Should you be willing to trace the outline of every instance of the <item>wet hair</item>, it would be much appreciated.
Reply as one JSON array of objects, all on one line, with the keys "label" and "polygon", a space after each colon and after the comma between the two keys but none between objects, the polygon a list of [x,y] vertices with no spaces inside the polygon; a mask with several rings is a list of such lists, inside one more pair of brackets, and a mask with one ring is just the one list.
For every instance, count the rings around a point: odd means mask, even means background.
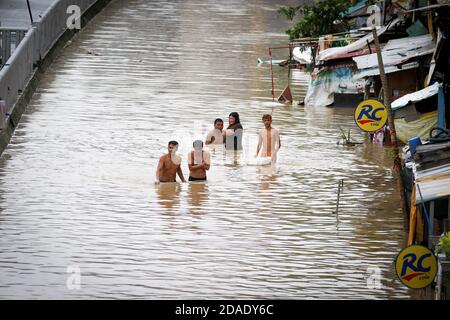
[{"label": "wet hair", "polygon": [[199,140],[195,140],[193,143],[194,150],[195,148],[196,150],[199,149],[203,148],[203,141]]},{"label": "wet hair", "polygon": [[229,118],[231,116],[235,118],[235,124],[240,124],[240,120],[239,115],[237,112],[233,112],[229,114]]},{"label": "wet hair", "polygon": [[230,123],[227,129],[242,129],[242,126],[240,122],[239,114],[237,112],[233,112],[229,114],[229,117],[234,117],[235,121],[235,123],[231,125]]},{"label": "wet hair", "polygon": [[234,117],[236,123],[228,125],[227,129],[233,130],[234,132],[233,136],[229,137],[226,137],[226,141],[225,144],[227,149],[242,150],[242,136],[243,128],[240,122],[239,114],[237,112],[233,112],[229,114],[229,117]]},{"label": "wet hair", "polygon": [[272,120],[272,116],[269,114],[265,114],[262,116],[262,120],[263,120],[267,119]]},{"label": "wet hair", "polygon": [[216,120],[215,118],[214,125],[219,122],[223,122],[221,123],[225,122],[220,118],[217,118]]},{"label": "wet hair", "polygon": [[168,145],[171,145],[178,146],[178,142],[176,141],[169,141]]}]

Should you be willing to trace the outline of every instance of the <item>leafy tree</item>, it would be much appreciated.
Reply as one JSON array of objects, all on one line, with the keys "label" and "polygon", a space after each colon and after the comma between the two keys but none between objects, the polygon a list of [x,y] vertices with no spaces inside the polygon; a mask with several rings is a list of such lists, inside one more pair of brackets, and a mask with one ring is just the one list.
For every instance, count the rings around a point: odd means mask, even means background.
[{"label": "leafy tree", "polygon": [[320,0],[315,2],[311,5],[307,5],[292,7],[282,7],[277,11],[282,14],[288,19],[292,21],[296,15],[300,14],[302,15],[301,20],[285,32],[289,35],[290,40],[302,37],[316,37],[332,33],[336,30],[337,24],[343,25],[348,30],[344,17],[345,19],[346,12],[352,5],[351,1],[345,0]]}]

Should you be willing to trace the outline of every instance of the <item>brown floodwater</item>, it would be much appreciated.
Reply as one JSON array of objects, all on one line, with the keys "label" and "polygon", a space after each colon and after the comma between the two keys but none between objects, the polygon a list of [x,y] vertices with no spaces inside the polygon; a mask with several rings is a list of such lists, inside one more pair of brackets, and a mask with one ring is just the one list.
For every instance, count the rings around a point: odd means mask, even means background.
[{"label": "brown floodwater", "polygon": [[[296,105],[306,94],[309,75],[299,70],[292,70],[291,83],[295,103],[289,107],[272,103],[270,72],[267,64],[257,65],[257,58],[267,59],[267,47],[286,45],[288,39],[284,32],[290,24],[275,12],[284,1],[274,4],[271,0],[225,1],[182,0],[177,1],[115,0],[69,43],[44,76],[7,149],[0,158],[0,298],[191,298],[398,299],[414,298],[413,292],[402,285],[396,278],[393,261],[406,242],[406,220],[401,211],[398,191],[391,171],[392,161],[389,149],[368,143],[366,136],[355,128],[351,109],[311,108]],[[165,151],[169,140],[178,140],[184,175],[188,174],[187,155],[194,139],[204,139],[216,117],[226,118],[233,111],[239,112],[244,129],[244,150],[236,154],[216,148],[211,150],[212,164],[206,184],[197,183],[153,185],[157,160]],[[262,115],[274,110],[273,126],[281,131],[282,144],[277,166],[251,166]],[[280,94],[288,80],[288,69],[274,66],[276,94]],[[339,127],[351,131],[352,137],[363,144],[352,147],[339,146]],[[339,179],[345,180],[338,215],[334,213]],[[274,59],[287,58],[287,49],[274,51]],[[372,276],[379,272],[380,285],[373,285]],[[73,285],[73,279],[80,279],[79,288]]]}]

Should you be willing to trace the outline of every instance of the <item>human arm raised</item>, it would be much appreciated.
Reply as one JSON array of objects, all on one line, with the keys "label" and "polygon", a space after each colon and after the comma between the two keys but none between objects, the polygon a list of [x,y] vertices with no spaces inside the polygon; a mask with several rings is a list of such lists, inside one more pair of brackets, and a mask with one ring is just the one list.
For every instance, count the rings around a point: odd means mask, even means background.
[{"label": "human arm raised", "polygon": [[208,145],[214,142],[215,140],[215,136],[209,133],[206,138],[205,140],[205,144]]}]

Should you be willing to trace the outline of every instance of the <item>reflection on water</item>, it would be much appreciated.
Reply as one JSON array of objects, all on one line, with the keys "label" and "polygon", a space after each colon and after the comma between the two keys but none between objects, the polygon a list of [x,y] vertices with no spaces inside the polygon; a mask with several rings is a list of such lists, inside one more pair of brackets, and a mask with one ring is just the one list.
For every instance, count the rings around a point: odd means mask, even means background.
[{"label": "reflection on water", "polygon": [[[391,262],[405,244],[406,224],[400,208],[388,150],[368,143],[366,137],[355,129],[352,110],[278,105],[272,103],[269,65],[257,66],[258,58],[266,59],[268,46],[285,45],[288,22],[278,17],[277,8],[293,2],[262,0],[221,2],[193,0],[173,1],[115,0],[66,47],[45,75],[0,162],[0,298],[402,298],[409,298],[413,294],[398,282]],[[178,140],[184,175],[188,176],[187,155],[195,139],[204,139],[218,116],[226,120],[230,112],[239,112],[244,129],[244,150],[237,152],[210,147],[212,163],[206,183],[180,183],[154,184],[155,169],[170,140]],[[280,130],[282,145],[276,166],[256,166],[249,163],[256,151],[258,129],[262,128],[261,116],[273,109],[273,127]],[[303,99],[309,78],[307,74],[295,70],[290,86],[296,101]],[[81,290],[69,290],[66,286],[69,266],[78,266],[81,272]],[[339,127],[352,130],[352,136],[364,144],[353,147],[339,146]],[[287,70],[274,66],[276,94],[280,93],[287,83]],[[382,287],[367,287],[368,267],[379,267]],[[337,185],[340,178],[345,181],[337,218],[335,214]],[[274,59],[286,58],[288,53],[275,51]]]},{"label": "reflection on water", "polygon": [[189,206],[189,210],[191,214],[195,214],[201,210],[198,210],[204,203],[208,198],[208,186],[206,182],[192,182],[188,184],[188,188],[187,197]]},{"label": "reflection on water", "polygon": [[180,201],[180,195],[182,187],[179,183],[162,183],[156,186],[156,193],[158,197],[158,201],[160,205],[168,209],[175,207],[173,206],[178,206]]}]

